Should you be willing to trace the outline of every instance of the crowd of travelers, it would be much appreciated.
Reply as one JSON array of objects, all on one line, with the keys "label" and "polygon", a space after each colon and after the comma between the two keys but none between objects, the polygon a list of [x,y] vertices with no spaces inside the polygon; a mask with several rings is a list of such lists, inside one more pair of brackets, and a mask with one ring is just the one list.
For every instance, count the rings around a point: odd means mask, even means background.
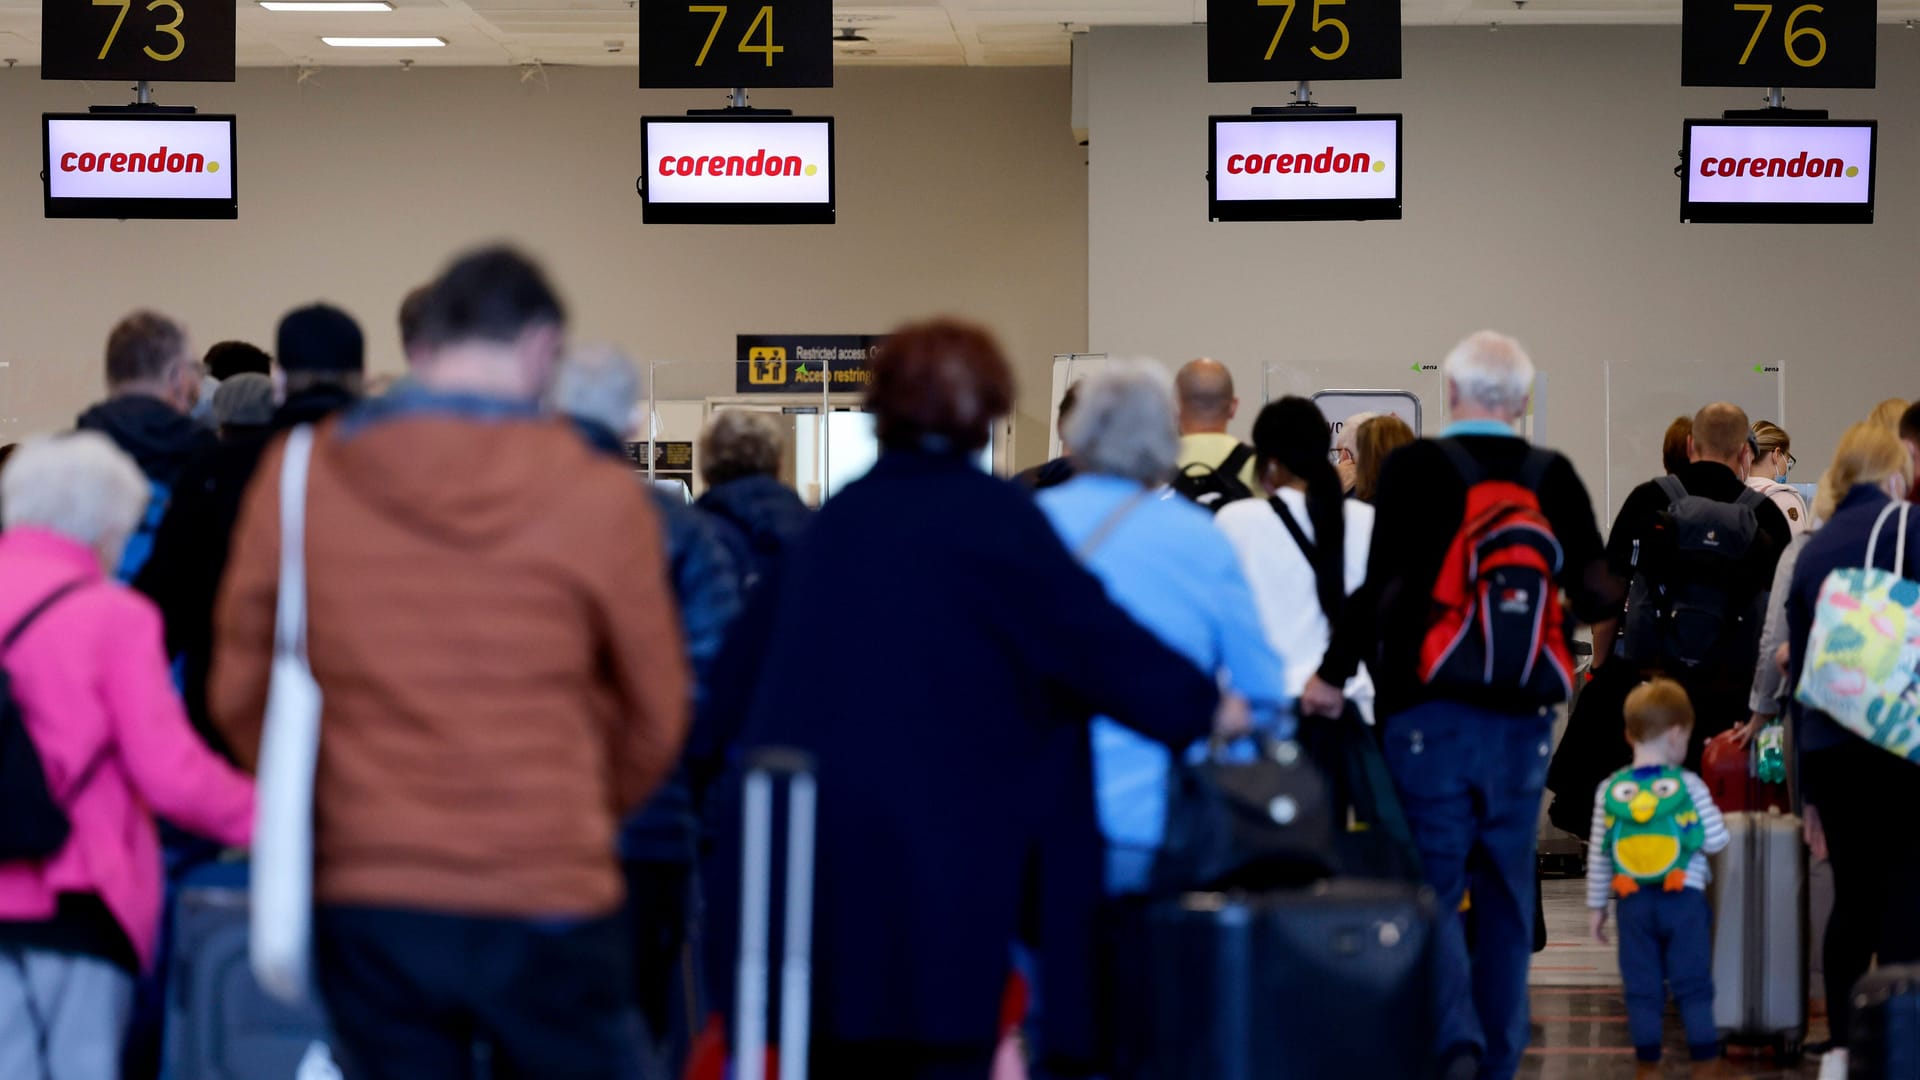
[{"label": "crowd of travelers", "polygon": [[[1224,364],[1115,363],[1073,385],[1059,410],[1062,456],[1005,483],[974,464],[1015,395],[1009,362],[986,330],[945,318],[899,327],[877,353],[865,402],[883,451],[871,472],[813,510],[782,479],[787,437],[767,413],[719,408],[699,439],[700,497],[635,479],[641,379],[617,350],[568,349],[566,307],[540,267],[508,248],[463,255],[399,306],[406,376],[375,393],[360,325],[327,303],[288,312],[269,351],[226,341],[195,357],[183,326],[154,311],[126,315],[107,335],[105,401],[0,457],[0,1076],[82,1080],[153,1076],[152,986],[167,976],[166,913],[183,869],[252,844],[265,719],[280,675],[286,476],[302,475],[304,623],[296,645],[324,700],[312,794],[313,975],[347,1078],[469,1078],[478,1052],[496,1076],[637,1078],[675,1075],[723,1023],[734,999],[744,748],[797,747],[814,760],[820,793],[811,980],[814,1076],[979,1079],[1007,1066],[1003,997],[1016,969],[1031,990],[1016,1058],[1035,1077],[1128,1077],[1152,982],[1142,962],[1174,775],[1200,747],[1317,718],[1370,725],[1435,906],[1434,1074],[1512,1078],[1530,1041],[1527,982],[1540,909],[1535,857],[1541,803],[1591,843],[1589,900],[1598,936],[1613,911],[1635,1049],[1654,1068],[1670,989],[1697,1069],[1715,1068],[1706,860],[1728,836],[1698,769],[1711,738],[1757,741],[1785,719],[1799,813],[1836,886],[1824,947],[1833,1076],[1845,1075],[1851,986],[1873,965],[1920,962],[1920,767],[1796,694],[1827,661],[1811,653],[1832,575],[1856,567],[1920,578],[1920,521],[1890,512],[1915,494],[1920,406],[1890,400],[1845,433],[1811,504],[1788,481],[1797,462],[1786,430],[1710,401],[1668,431],[1660,477],[1632,490],[1606,534],[1573,463],[1522,438],[1535,367],[1515,340],[1489,331],[1462,340],[1441,363],[1447,425],[1426,437],[1392,414],[1329,420],[1311,400],[1286,396],[1252,416],[1250,445],[1228,433],[1241,405]],[[1657,797],[1680,806],[1678,861],[1648,872],[1639,824]],[[1556,756],[1554,717],[1577,690],[1583,702]],[[1575,625],[1591,627],[1591,682],[1572,657]]]}]

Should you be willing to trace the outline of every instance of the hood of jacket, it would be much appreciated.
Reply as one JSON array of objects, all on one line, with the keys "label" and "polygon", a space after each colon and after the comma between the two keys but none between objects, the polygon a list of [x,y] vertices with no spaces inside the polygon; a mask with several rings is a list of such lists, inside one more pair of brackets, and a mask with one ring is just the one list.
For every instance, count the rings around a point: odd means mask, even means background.
[{"label": "hood of jacket", "polygon": [[157,398],[143,395],[128,395],[103,401],[81,414],[76,425],[80,430],[95,431],[106,435],[131,456],[150,479],[171,483],[190,459],[213,446],[216,440],[212,432]]},{"label": "hood of jacket", "polygon": [[494,544],[541,523],[544,509],[556,503],[568,488],[567,478],[608,464],[602,456],[592,452],[564,421],[541,417],[531,405],[522,408],[502,403],[392,401],[381,399],[362,403],[325,428],[315,453],[342,476],[343,497],[359,500],[384,519],[417,534],[449,545]]},{"label": "hood of jacket", "polygon": [[746,537],[751,548],[758,552],[776,552],[806,527],[811,512],[795,491],[773,478],[765,476],[749,476],[709,489],[696,503],[699,508],[729,522]]}]

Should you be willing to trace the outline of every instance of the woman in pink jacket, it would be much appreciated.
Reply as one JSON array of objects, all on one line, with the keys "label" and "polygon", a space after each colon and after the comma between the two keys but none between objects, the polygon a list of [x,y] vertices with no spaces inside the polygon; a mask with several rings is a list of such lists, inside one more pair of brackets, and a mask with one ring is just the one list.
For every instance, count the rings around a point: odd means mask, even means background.
[{"label": "woman in pink jacket", "polygon": [[99,434],[80,433],[31,441],[10,458],[0,478],[0,641],[49,597],[74,585],[31,621],[0,660],[54,798],[65,809],[72,829],[64,848],[45,861],[0,863],[0,1078],[31,1080],[114,1080],[138,970],[152,963],[164,892],[155,814],[228,845],[247,845],[252,837],[252,783],[215,756],[192,731],[168,672],[159,613],[147,600],[108,577],[148,500],[149,485],[132,460]]}]

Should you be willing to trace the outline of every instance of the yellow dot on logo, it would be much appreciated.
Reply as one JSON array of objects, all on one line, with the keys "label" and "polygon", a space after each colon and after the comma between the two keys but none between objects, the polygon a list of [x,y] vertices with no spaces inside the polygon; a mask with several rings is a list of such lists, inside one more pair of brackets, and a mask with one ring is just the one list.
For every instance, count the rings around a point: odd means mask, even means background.
[{"label": "yellow dot on logo", "polygon": [[216,161],[210,161],[206,163],[206,171],[212,173],[217,173],[220,168],[220,164]]},{"label": "yellow dot on logo", "polygon": [[809,164],[805,166],[804,173],[808,176],[813,176],[817,174],[818,169],[817,165]]},{"label": "yellow dot on logo", "polygon": [[1859,168],[1856,166],[1848,166],[1846,170],[1845,175],[1850,178],[1858,176]]},{"label": "yellow dot on logo", "polygon": [[1387,167],[1387,163],[1384,161],[1376,160],[1373,164],[1372,168],[1375,173],[1384,172]]}]

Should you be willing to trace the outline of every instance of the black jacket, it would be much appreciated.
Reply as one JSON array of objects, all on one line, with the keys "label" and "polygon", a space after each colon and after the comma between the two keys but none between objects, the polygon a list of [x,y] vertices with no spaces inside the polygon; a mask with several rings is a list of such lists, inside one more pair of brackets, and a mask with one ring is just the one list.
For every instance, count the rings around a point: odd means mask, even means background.
[{"label": "black jacket", "polygon": [[93,406],[79,416],[76,425],[79,430],[96,431],[106,435],[135,460],[142,471],[152,481],[170,486],[175,484],[183,469],[196,458],[212,449],[217,441],[213,432],[157,398],[136,394],[110,399]]},{"label": "black jacket", "polygon": [[353,402],[353,396],[339,387],[316,387],[291,396],[276,411],[269,431],[207,446],[179,472],[168,511],[155,537],[153,553],[134,582],[134,587],[152,599],[163,613],[169,654],[181,658],[183,667],[183,694],[191,722],[211,746],[225,754],[228,749],[207,718],[206,683],[211,664],[213,607],[228,557],[230,541],[244,495],[265,449],[280,431],[319,420]]},{"label": "black jacket", "polygon": [[[1365,583],[1349,599],[1318,673],[1331,685],[1342,686],[1365,660],[1376,683],[1378,715],[1389,718],[1429,699],[1431,693],[1418,675],[1421,644],[1431,620],[1433,590],[1448,549],[1465,513],[1467,485],[1441,445],[1425,438],[1396,451],[1385,463],[1374,502],[1376,515]],[[1588,493],[1571,463],[1556,452],[1536,494],[1564,554],[1559,582],[1570,598],[1574,619],[1590,623],[1618,614],[1622,594],[1619,584],[1607,574],[1601,541]],[[1466,434],[1456,439],[1493,479],[1518,479],[1530,446],[1520,438]]]}]

